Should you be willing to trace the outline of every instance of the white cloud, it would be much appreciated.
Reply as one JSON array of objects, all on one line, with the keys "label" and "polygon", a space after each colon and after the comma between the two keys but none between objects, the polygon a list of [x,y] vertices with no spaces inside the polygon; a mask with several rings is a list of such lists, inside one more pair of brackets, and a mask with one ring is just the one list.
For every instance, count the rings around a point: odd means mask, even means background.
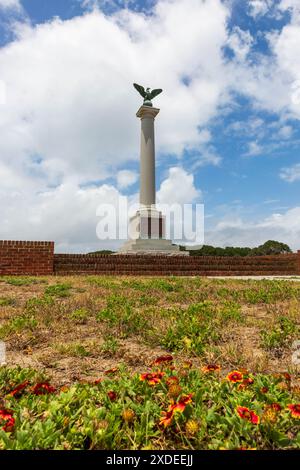
[{"label": "white cloud", "polygon": [[[210,0],[204,3],[193,0],[163,1],[157,4],[154,15],[148,17],[125,10],[108,17],[98,11],[67,21],[58,20],[32,28],[27,24],[17,30],[19,40],[0,50],[0,66],[7,91],[7,105],[1,119],[1,140],[0,147],[2,158],[18,167],[24,166],[30,155],[40,155],[47,166],[56,167],[57,160],[63,162],[62,178],[72,175],[84,182],[97,176],[104,178],[115,172],[113,168],[138,158],[137,138],[139,125],[135,113],[141,101],[132,86],[133,81],[163,87],[165,91],[155,102],[162,110],[157,120],[157,150],[180,156],[185,148],[194,149],[203,144],[203,134],[208,123],[217,113],[221,95],[227,90],[223,72],[222,48],[226,39],[226,20],[229,12],[219,0]],[[191,83],[188,88],[181,80],[185,75],[190,77]],[[187,24],[189,28],[182,28],[182,24]]]},{"label": "white cloud", "polygon": [[270,10],[274,5],[274,0],[248,0],[248,13],[255,18],[262,16],[269,12]]},{"label": "white cloud", "polygon": [[243,155],[246,156],[255,156],[260,155],[263,151],[263,147],[256,141],[251,141],[253,142],[249,142],[248,147],[248,151]]},{"label": "white cloud", "polygon": [[300,87],[299,83],[300,75],[300,60],[298,52],[298,46],[300,42],[300,23],[296,21],[296,14],[293,14],[291,22],[287,23],[279,32],[266,33],[266,38],[269,43],[272,53],[271,55],[258,55],[256,65],[251,67],[242,66],[233,70],[240,87],[240,92],[246,94],[254,100],[254,105],[261,110],[266,110],[277,114],[282,118],[288,117],[299,120],[300,118],[300,95],[299,91]]},{"label": "white cloud", "polygon": [[201,191],[196,189],[194,183],[194,178],[193,174],[188,173],[182,168],[178,167],[174,167],[169,169],[168,176],[162,183],[159,190],[157,194],[158,203],[163,204],[170,204],[174,203],[183,204],[187,204],[191,203],[197,199],[201,198]]},{"label": "white cloud", "polygon": [[288,125],[283,125],[279,130],[277,135],[279,138],[288,139],[292,136],[293,132],[293,128],[292,127]]},{"label": "white cloud", "polygon": [[[173,167],[169,169],[167,177],[161,184],[160,188],[157,194],[157,208],[163,212],[167,217],[167,233],[170,228],[170,238],[175,238],[177,243],[194,245],[195,243],[194,233],[191,239],[190,237],[185,238],[184,233],[187,234],[184,230],[183,219],[186,224],[188,220],[192,221],[196,221],[196,204],[199,204],[202,200],[202,194],[201,190],[195,187],[194,177],[193,173],[189,173],[181,167]],[[168,209],[174,208],[174,204],[179,204],[184,211],[179,218],[169,219],[169,214]],[[202,239],[200,233],[199,233],[196,235]],[[199,239],[195,242],[199,245]],[[181,237],[180,241],[176,239]]]},{"label": "white cloud", "polygon": [[285,213],[279,214],[275,213],[261,221],[250,223],[240,218],[226,218],[217,224],[215,228],[207,233],[205,243],[217,246],[248,246],[253,247],[263,243],[270,239],[280,241],[286,243],[294,250],[299,250],[300,244],[300,207],[296,207],[286,211]]},{"label": "white cloud", "polygon": [[255,136],[261,139],[264,135],[267,127],[263,119],[256,117],[251,117],[244,121],[239,121],[235,120],[226,127],[225,131],[228,133],[233,132],[245,136]]},{"label": "white cloud", "polygon": [[124,189],[129,187],[136,183],[138,181],[139,175],[135,172],[127,170],[122,170],[117,173],[117,184],[120,189]]},{"label": "white cloud", "polygon": [[81,4],[83,8],[85,8],[89,10],[92,10],[99,7],[100,8],[108,8],[106,7],[114,8],[118,8],[122,7],[127,8],[133,8],[137,5],[137,0],[78,0]]},{"label": "white cloud", "polygon": [[245,60],[251,49],[253,42],[253,38],[249,31],[245,31],[241,29],[236,25],[233,30],[228,39],[227,45],[231,48],[238,60]]},{"label": "white cloud", "polygon": [[[67,251],[80,252],[88,252],[107,247],[108,248],[117,249],[125,241],[98,240],[96,234],[96,226],[100,219],[96,215],[97,208],[102,204],[110,204],[117,209],[121,194],[114,186],[105,184],[98,187],[82,188],[74,180],[70,179],[56,188],[52,188],[35,194],[30,192],[30,185],[21,186],[21,179],[19,189],[11,192],[5,190],[5,186],[1,186],[0,199],[2,203],[1,218],[1,239],[23,239],[56,240],[56,251],[61,252]],[[158,197],[160,203],[177,202],[181,204],[193,202],[194,198],[199,198],[202,193],[195,188],[193,176],[178,166],[170,169],[167,179],[162,182]],[[1,181],[7,181],[9,185],[13,176],[0,167],[0,175]],[[137,202],[137,195],[133,195],[128,201],[129,205]]]},{"label": "white cloud", "polygon": [[281,1],[278,6],[278,9],[281,11],[290,11],[293,16],[293,20],[295,20],[299,19],[300,9],[300,5],[298,0],[281,0]]},{"label": "white cloud", "polygon": [[25,187],[11,194],[1,190],[0,197],[3,205],[1,212],[1,239],[19,239],[56,240],[56,250],[79,251],[89,251],[106,245],[96,238],[96,226],[99,220],[96,216],[96,209],[100,203],[110,203],[117,207],[120,193],[113,186],[103,185],[97,188],[89,188],[81,189],[74,181],[69,181],[57,187],[41,193],[33,194]]},{"label": "white cloud", "polygon": [[261,6],[260,12],[266,11],[267,7],[275,12],[276,7],[281,8],[281,12],[289,10],[291,13],[291,20],[288,22],[279,30],[270,31],[263,33],[267,42],[269,43],[271,54],[263,54],[256,51],[254,63],[250,64],[242,60],[239,65],[233,64],[229,64],[236,88],[240,94],[248,96],[251,100],[254,107],[260,111],[268,111],[276,114],[283,119],[290,118],[300,120],[300,61],[298,51],[298,46],[300,42],[300,4],[298,0],[283,0],[279,6],[277,2],[259,2],[256,4]]},{"label": "white cloud", "polygon": [[300,163],[299,163],[287,168],[283,168],[280,173],[280,178],[290,183],[292,183],[296,181],[300,181]]},{"label": "white cloud", "polygon": [[[129,181],[120,170],[130,161],[139,161],[139,122],[135,114],[142,101],[131,85],[135,81],[154,87],[161,86],[165,92],[154,102],[161,108],[156,127],[157,159],[168,153],[179,159],[186,148],[197,154],[197,164],[219,164],[220,158],[210,146],[211,135],[206,127],[218,113],[219,107],[226,98],[228,87],[222,49],[227,40],[226,23],[230,13],[220,0],[201,2],[197,0],[159,1],[151,16],[126,10],[117,12],[114,16],[106,16],[100,11],[95,10],[83,16],[64,21],[58,19],[33,27],[27,22],[13,24],[17,40],[0,49],[1,78],[6,88],[6,104],[1,107],[0,121],[1,133],[0,149],[2,181],[0,199],[1,215],[5,213],[5,224],[1,225],[0,238],[15,237],[25,238],[47,237],[60,241],[64,239],[71,245],[79,243],[69,233],[72,227],[68,226],[70,200],[74,200],[71,212],[80,210],[84,193],[87,198],[97,197],[97,188],[89,189],[87,183],[117,176],[120,190]],[[74,230],[88,243],[91,224],[82,220],[84,228]],[[49,194],[59,207],[57,218],[54,209],[44,194]],[[26,223],[24,217],[27,213],[36,224]],[[8,213],[7,200],[15,193]],[[51,230],[45,221],[49,214]],[[189,80],[188,87],[184,78]]]},{"label": "white cloud", "polygon": [[19,0],[0,0],[0,9],[11,10],[21,11],[23,9]]}]

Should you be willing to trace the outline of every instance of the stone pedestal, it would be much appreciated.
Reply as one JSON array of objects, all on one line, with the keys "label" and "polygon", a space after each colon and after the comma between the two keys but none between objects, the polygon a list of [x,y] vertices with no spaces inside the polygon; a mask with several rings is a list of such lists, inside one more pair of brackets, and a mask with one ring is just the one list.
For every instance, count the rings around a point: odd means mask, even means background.
[{"label": "stone pedestal", "polygon": [[178,246],[172,244],[171,240],[166,240],[165,217],[156,208],[155,165],[155,146],[154,121],[160,110],[150,106],[142,105],[137,113],[137,117],[141,119],[141,138],[140,161],[140,209],[134,217],[132,217],[129,223],[129,230],[130,240],[124,244],[119,252],[123,254],[136,254],[140,253],[147,254],[184,254],[180,251]]},{"label": "stone pedestal", "polygon": [[144,240],[151,239],[157,240],[161,239],[165,239],[165,235],[166,231],[165,226],[165,218],[162,213],[153,208],[140,209],[135,216],[130,219],[129,226],[129,234],[131,239],[135,239],[139,238]]},{"label": "stone pedestal", "polygon": [[132,255],[136,254],[145,255],[155,255],[178,256],[187,256],[190,254],[188,252],[180,251],[178,246],[172,244],[171,240],[162,240],[149,239],[145,240],[141,239],[134,240],[130,240],[125,243],[119,251],[119,254],[125,254]]}]

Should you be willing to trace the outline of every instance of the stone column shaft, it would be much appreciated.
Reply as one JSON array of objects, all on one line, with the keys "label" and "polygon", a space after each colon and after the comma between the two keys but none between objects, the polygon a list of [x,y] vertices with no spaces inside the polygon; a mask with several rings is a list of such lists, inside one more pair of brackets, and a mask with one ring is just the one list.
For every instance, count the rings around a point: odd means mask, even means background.
[{"label": "stone column shaft", "polygon": [[156,201],[155,169],[155,146],[154,123],[155,118],[159,112],[159,109],[147,106],[142,106],[136,115],[141,119],[141,138],[140,171],[140,201],[141,207],[154,208]]}]

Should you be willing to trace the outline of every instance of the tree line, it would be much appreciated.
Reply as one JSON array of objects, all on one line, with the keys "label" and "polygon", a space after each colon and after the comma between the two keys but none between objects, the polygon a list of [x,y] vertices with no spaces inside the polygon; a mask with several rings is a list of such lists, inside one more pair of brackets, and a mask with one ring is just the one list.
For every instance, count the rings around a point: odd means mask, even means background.
[{"label": "tree line", "polygon": [[[292,253],[292,251],[288,245],[274,240],[270,240],[257,247],[252,248],[248,247],[226,247],[224,248],[207,245],[203,245],[202,249],[196,250],[189,250],[191,256],[239,256],[243,257],[248,256],[255,256],[276,255]],[[180,248],[185,251],[185,246]]]}]

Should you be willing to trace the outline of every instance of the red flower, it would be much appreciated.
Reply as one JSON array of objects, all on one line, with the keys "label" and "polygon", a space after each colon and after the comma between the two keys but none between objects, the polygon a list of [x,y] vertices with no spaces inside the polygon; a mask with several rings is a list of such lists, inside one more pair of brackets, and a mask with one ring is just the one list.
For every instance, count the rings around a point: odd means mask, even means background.
[{"label": "red flower", "polygon": [[119,370],[119,368],[114,368],[107,370],[103,373],[106,375],[114,374],[118,372]]},{"label": "red flower", "polygon": [[273,410],[278,412],[281,411],[282,408],[280,404],[278,403],[271,403],[273,404],[269,405],[269,408],[273,409]]},{"label": "red flower", "polygon": [[160,383],[161,380],[164,375],[164,373],[162,372],[158,372],[156,373],[151,373],[141,374],[140,376],[140,380],[143,381],[147,381],[148,384],[152,386],[157,384]]},{"label": "red flower", "polygon": [[26,381],[20,384],[12,390],[12,391],[8,394],[12,396],[16,396],[20,395],[23,390],[29,385],[29,381]]},{"label": "red flower", "polygon": [[250,385],[254,383],[254,379],[250,377],[249,377],[245,379],[244,379],[243,383],[248,384],[246,385]]},{"label": "red flower", "polygon": [[13,411],[5,409],[0,409],[0,419],[6,420],[10,418],[13,414]]},{"label": "red flower", "polygon": [[104,379],[100,378],[98,379],[93,382],[94,384],[95,385],[96,385],[100,384],[103,380]]},{"label": "red flower", "polygon": [[15,424],[15,420],[12,416],[7,420],[6,421],[6,422],[4,426],[1,428],[6,432],[12,432],[14,428]]},{"label": "red flower", "polygon": [[262,387],[260,390],[260,392],[264,394],[268,393],[269,389],[268,387]]},{"label": "red flower", "polygon": [[192,393],[187,395],[182,396],[179,400],[179,403],[186,405],[185,406],[193,402],[192,401],[193,394]]},{"label": "red flower", "polygon": [[283,372],[285,373],[282,373],[283,378],[287,381],[291,381],[291,375],[287,372]]},{"label": "red flower", "polygon": [[12,432],[14,428],[16,420],[11,416],[10,418],[6,420],[6,422],[3,427],[2,426],[3,431],[8,432]]},{"label": "red flower", "polygon": [[254,379],[253,379],[249,377],[245,379],[243,379],[242,383],[239,384],[238,389],[238,390],[242,390],[246,388],[247,388],[247,386],[252,384],[254,383]]},{"label": "red flower", "polygon": [[236,410],[240,418],[245,419],[252,423],[256,425],[259,424],[260,420],[259,416],[253,411],[252,411],[246,407],[238,406]]},{"label": "red flower", "polygon": [[167,427],[171,424],[173,417],[173,411],[169,411],[165,412],[163,410],[162,414],[163,416],[160,420],[159,424],[165,426],[163,427]]},{"label": "red flower", "polygon": [[170,405],[169,410],[174,412],[177,411],[182,413],[185,409],[188,404],[192,403],[192,394],[188,394],[190,395],[185,395],[180,398],[176,404]]},{"label": "red flower", "polygon": [[235,370],[231,372],[227,375],[226,379],[233,383],[242,382],[244,377],[242,373],[239,371]]},{"label": "red flower", "polygon": [[162,364],[166,364],[166,365],[173,362],[173,356],[169,355],[164,355],[166,356],[161,356],[155,359],[155,361],[153,363],[154,366],[157,366]]},{"label": "red flower", "polygon": [[48,394],[55,393],[55,388],[48,383],[50,382],[42,382],[44,383],[39,383],[34,386],[33,389],[33,393],[36,395],[44,395]]},{"label": "red flower", "polygon": [[210,372],[219,372],[221,370],[221,366],[220,366],[217,364],[207,364],[207,365],[202,367],[202,372],[204,372],[206,374]]},{"label": "red flower", "polygon": [[109,391],[107,394],[108,398],[112,401],[115,401],[117,399],[117,395],[115,391]]},{"label": "red flower", "polygon": [[292,416],[295,418],[300,419],[300,404],[290,404],[286,407],[290,410]]},{"label": "red flower", "polygon": [[179,378],[176,376],[171,376],[167,378],[166,383],[168,387],[174,384],[178,384],[179,382]]},{"label": "red flower", "polygon": [[202,366],[202,371],[205,373],[215,372],[219,372],[221,370],[221,366],[219,365],[213,364],[209,364],[207,365],[203,367]]},{"label": "red flower", "polygon": [[2,428],[3,431],[8,432],[12,432],[15,424],[15,420],[13,417],[13,412],[9,410],[5,409],[1,409],[0,412],[0,421],[2,421],[4,422],[4,426]]},{"label": "red flower", "polygon": [[185,409],[188,404],[192,403],[192,394],[188,394],[190,395],[183,395],[177,402],[170,405],[167,412],[162,412],[163,416],[160,421],[159,424],[164,426],[165,427],[169,426],[171,424],[174,414],[174,412],[178,412],[183,413]]}]

